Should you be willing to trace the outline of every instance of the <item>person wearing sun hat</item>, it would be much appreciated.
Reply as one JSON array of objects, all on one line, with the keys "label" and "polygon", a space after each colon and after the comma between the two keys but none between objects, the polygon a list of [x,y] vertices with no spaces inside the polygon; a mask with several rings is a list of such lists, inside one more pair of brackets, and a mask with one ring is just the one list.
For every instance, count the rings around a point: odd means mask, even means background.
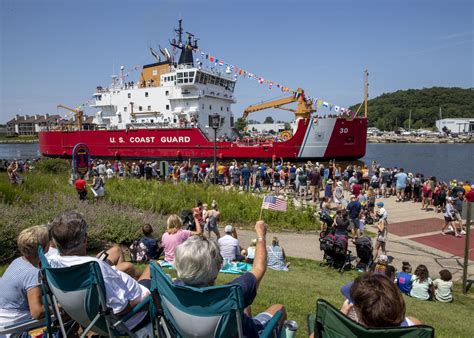
[{"label": "person wearing sun hat", "polygon": [[324,197],[331,199],[332,199],[333,193],[333,181],[332,179],[328,179],[326,183]]}]

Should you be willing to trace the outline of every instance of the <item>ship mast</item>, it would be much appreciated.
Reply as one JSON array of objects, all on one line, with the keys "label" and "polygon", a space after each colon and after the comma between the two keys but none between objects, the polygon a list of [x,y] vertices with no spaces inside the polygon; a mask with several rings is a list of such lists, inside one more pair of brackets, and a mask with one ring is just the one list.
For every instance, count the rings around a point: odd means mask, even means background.
[{"label": "ship mast", "polygon": [[170,43],[174,48],[182,50],[179,58],[178,65],[187,65],[194,66],[194,61],[192,51],[197,48],[197,40],[191,32],[185,32],[188,36],[188,40],[183,45],[183,37],[182,18],[178,21],[179,23],[178,28],[174,30],[177,36],[177,41],[175,37]]},{"label": "ship mast", "polygon": [[368,85],[369,87],[368,78],[368,74],[369,76],[368,70],[365,70],[364,72],[365,76],[364,85],[364,105],[365,103],[364,111],[364,115],[366,119],[368,115],[368,95],[369,97],[368,90]]}]

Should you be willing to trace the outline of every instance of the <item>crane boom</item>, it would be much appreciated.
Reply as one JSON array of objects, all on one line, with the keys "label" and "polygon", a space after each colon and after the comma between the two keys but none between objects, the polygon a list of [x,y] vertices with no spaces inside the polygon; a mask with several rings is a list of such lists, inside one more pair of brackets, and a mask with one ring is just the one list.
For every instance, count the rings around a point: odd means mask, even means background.
[{"label": "crane boom", "polygon": [[82,121],[83,115],[84,115],[82,110],[76,109],[71,108],[64,105],[59,104],[58,106],[57,104],[57,108],[62,108],[70,111],[74,113],[75,113],[76,120],[77,124],[78,130],[82,130]]},{"label": "crane boom", "polygon": [[[311,102],[309,102],[305,99],[304,92],[300,87],[297,91],[293,96],[285,98],[270,101],[259,104],[249,106],[244,110],[242,118],[244,121],[248,116],[249,114],[258,111],[271,108],[276,108],[291,111],[295,113],[295,118],[308,118],[312,112],[316,111],[312,106]],[[294,102],[298,102],[296,110],[282,107],[282,106]]]}]

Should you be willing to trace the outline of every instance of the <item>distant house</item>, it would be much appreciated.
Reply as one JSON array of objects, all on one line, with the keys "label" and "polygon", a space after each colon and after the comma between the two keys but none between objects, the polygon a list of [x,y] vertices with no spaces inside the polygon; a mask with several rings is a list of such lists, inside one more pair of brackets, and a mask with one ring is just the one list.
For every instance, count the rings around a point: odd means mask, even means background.
[{"label": "distant house", "polygon": [[445,118],[447,119],[437,120],[436,122],[436,126],[439,132],[443,131],[444,126],[452,132],[460,134],[465,133],[474,133],[474,118]]},{"label": "distant house", "polygon": [[[40,131],[60,129],[69,129],[71,126],[76,124],[75,117],[68,120],[63,118],[59,115],[51,115],[47,114],[41,115],[37,114],[32,116],[27,115],[25,116],[16,115],[13,119],[7,122],[6,127],[6,136],[26,136],[37,135]],[[83,116],[83,130],[90,130],[95,129],[95,125],[93,122],[93,117]]]},{"label": "distant house", "polygon": [[52,129],[57,126],[59,121],[60,117],[59,115],[52,115],[46,114],[42,115],[36,114],[32,116],[27,115],[23,116],[17,115],[11,120],[7,122],[6,126],[7,130],[6,132],[7,136],[20,136],[37,135],[38,131]]}]

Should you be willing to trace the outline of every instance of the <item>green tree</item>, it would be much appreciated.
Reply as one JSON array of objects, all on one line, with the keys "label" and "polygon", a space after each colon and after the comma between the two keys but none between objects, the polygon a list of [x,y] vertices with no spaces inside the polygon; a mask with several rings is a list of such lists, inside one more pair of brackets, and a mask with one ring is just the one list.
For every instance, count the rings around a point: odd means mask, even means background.
[{"label": "green tree", "polygon": [[267,116],[264,121],[264,123],[274,123],[274,121],[272,117],[271,116]]},{"label": "green tree", "polygon": [[[369,112],[369,126],[375,126],[382,130],[394,130],[396,125],[400,126],[408,126],[409,111],[412,110],[412,119],[411,124],[412,128],[431,128],[435,127],[435,122],[439,117],[439,112],[441,108],[443,118],[470,117],[474,117],[474,97],[473,88],[466,89],[453,87],[453,88],[434,87],[430,88],[401,90],[391,93],[385,93],[373,99],[369,100],[368,106]],[[360,103],[358,103],[350,107],[351,110],[356,111]]]},{"label": "green tree", "polygon": [[247,121],[241,118],[238,118],[234,124],[234,127],[237,131],[242,132],[245,128],[247,125]]}]

